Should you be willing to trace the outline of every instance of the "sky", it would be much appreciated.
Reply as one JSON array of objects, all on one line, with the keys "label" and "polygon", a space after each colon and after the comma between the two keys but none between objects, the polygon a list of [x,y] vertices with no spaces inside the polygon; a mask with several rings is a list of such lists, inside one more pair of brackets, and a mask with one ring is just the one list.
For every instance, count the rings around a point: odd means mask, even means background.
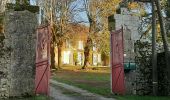
[{"label": "sky", "polygon": [[[86,25],[86,26],[90,26],[89,25],[87,17],[85,10],[84,12],[80,12],[76,15],[75,16],[76,21],[84,21],[86,23],[82,23]],[[83,6],[83,0],[76,0],[78,1],[74,3],[76,4],[78,8],[82,8]],[[37,0],[30,0],[31,5],[35,5],[37,3],[35,1]]]},{"label": "sky", "polygon": [[[80,21],[84,21],[85,23],[83,24],[88,25],[89,25],[88,22],[88,20],[87,15],[85,11],[81,12],[78,13],[78,14],[75,18]],[[83,8],[83,0],[77,0],[76,4],[78,8]]]},{"label": "sky", "polygon": [[35,3],[36,0],[30,0],[31,5],[35,5],[36,1]]},{"label": "sky", "polygon": [[[79,12],[79,13],[75,15],[74,19],[79,22],[81,21],[85,22],[82,24],[86,24],[84,25],[89,26],[88,19],[85,11],[83,12]],[[78,8],[82,8],[83,6],[83,0],[78,0],[72,5],[77,5]],[[145,5],[146,10],[150,13],[151,13],[151,9],[150,4],[146,4],[148,5]],[[37,3],[35,1],[37,0],[30,0],[31,5],[35,5]]]}]

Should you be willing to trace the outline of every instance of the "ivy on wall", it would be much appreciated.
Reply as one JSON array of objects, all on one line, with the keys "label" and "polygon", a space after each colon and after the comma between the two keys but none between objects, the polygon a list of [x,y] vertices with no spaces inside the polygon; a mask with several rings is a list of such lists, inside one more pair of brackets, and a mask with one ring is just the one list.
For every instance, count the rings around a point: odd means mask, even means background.
[{"label": "ivy on wall", "polygon": [[[136,85],[136,93],[139,95],[151,95],[152,93],[152,67],[151,62],[152,50],[151,46],[152,47],[151,43],[147,42],[138,41],[135,43],[135,47],[136,57],[135,59],[137,64],[137,71]],[[162,53],[158,53],[157,60],[158,61],[157,64],[158,70],[157,68],[158,74],[158,88],[159,94],[157,95],[164,96],[170,95],[170,84],[169,86],[167,75],[168,75],[166,66],[165,65],[165,55],[163,51]],[[163,49],[161,48],[156,48],[159,49]],[[157,50],[160,51],[162,50]]]},{"label": "ivy on wall", "polygon": [[165,53],[163,52],[161,53],[159,53],[158,56],[158,87],[159,95],[164,96],[166,96],[170,94],[170,87],[168,81],[168,79],[167,74],[168,76],[167,69],[165,63]]},{"label": "ivy on wall", "polygon": [[137,41],[135,44],[136,58],[135,58],[138,68],[137,66],[137,71],[136,86],[136,93],[139,95],[148,95],[152,93],[152,73],[151,58],[151,44],[148,42]]}]

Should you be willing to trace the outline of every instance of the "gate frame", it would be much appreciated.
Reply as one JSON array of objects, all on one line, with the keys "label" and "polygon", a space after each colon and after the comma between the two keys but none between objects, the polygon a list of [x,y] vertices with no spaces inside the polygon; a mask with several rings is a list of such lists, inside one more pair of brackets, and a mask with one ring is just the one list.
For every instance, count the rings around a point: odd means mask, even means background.
[{"label": "gate frame", "polygon": [[[110,32],[110,51],[111,49],[110,56],[110,63],[111,71],[110,69],[111,73],[110,75],[112,76],[110,77],[111,83],[110,81],[111,85],[111,93],[115,94],[116,94],[116,93],[114,93],[113,90],[114,86],[113,88],[113,76],[112,78],[113,74],[113,67],[112,63],[113,57],[113,46],[112,48],[113,43],[112,38],[112,34],[119,33],[121,30],[122,34],[122,47],[123,51],[122,49],[124,55],[124,35],[123,32],[124,34],[123,25],[120,29],[113,31]],[[124,85],[123,86],[124,89],[122,93],[118,93],[117,94],[120,94],[124,95],[125,93],[125,79],[123,79],[124,84],[123,82]],[[124,69],[124,65],[123,68],[123,76],[125,77]],[[123,64],[124,62],[124,56],[123,57]]]},{"label": "gate frame", "polygon": [[[50,55],[51,41],[51,32],[49,28],[50,28],[50,25],[42,25],[44,26],[39,26],[36,31],[37,40],[36,41],[36,72],[35,76],[36,74],[35,79],[35,94],[44,94],[49,95],[49,90],[50,92],[49,88],[49,83],[50,85],[49,81],[51,72],[50,74],[51,63],[50,60],[51,60]],[[44,31],[47,30],[48,37],[47,42],[47,59],[46,60],[42,60],[42,59],[39,61],[38,62],[37,55],[38,54],[40,53],[37,53],[38,43],[37,45],[38,37],[38,30],[42,30],[41,29]],[[42,81],[44,76],[47,72],[48,77],[47,78],[47,86],[46,93],[42,93],[42,91],[40,92],[38,91],[39,85],[40,87],[41,81]],[[38,80],[38,84],[36,84],[37,69],[37,67],[43,67],[41,66],[46,65],[46,67],[39,81]]]}]

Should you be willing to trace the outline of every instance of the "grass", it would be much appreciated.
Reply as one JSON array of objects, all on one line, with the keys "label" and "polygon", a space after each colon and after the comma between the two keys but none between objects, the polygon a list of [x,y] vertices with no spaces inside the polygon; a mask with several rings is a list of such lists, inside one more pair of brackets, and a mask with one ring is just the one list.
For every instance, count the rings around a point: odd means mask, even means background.
[{"label": "grass", "polygon": [[[75,67],[78,69],[71,70],[71,68],[64,68],[64,70],[59,71],[55,73],[57,75],[54,75],[53,79],[72,85],[85,89],[91,92],[94,92],[95,90],[96,93],[108,96],[108,93],[110,93],[110,74],[108,72],[106,73],[99,72],[102,70],[96,70],[96,72],[93,71],[89,69],[88,71],[86,70],[79,70],[79,67]],[[94,87],[92,88],[87,88],[89,87]]]},{"label": "grass", "polygon": [[170,97],[162,97],[148,96],[116,96],[114,97],[118,100],[170,100]]},{"label": "grass", "polygon": [[51,77],[55,80],[68,84],[81,88],[90,92],[102,95],[106,97],[116,98],[118,100],[170,100],[170,97],[163,97],[145,96],[137,96],[129,95],[121,96],[117,95],[117,96],[112,94],[110,88],[110,69],[105,67],[103,67],[95,68],[95,70],[91,70],[93,69],[91,68],[87,70],[80,70],[81,67],[73,67],[65,66],[67,67],[63,67],[63,69],[59,71],[53,73],[53,77]]},{"label": "grass", "polygon": [[37,96],[32,99],[34,100],[49,100],[49,97],[43,96]]},{"label": "grass", "polygon": [[38,96],[28,97],[16,98],[12,98],[6,100],[54,100],[51,98],[46,96],[40,95]]}]

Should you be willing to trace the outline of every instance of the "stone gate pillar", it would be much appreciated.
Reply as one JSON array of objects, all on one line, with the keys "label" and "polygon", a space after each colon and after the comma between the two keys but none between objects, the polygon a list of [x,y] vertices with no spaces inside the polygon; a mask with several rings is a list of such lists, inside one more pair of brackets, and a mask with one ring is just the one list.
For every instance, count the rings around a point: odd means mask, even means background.
[{"label": "stone gate pillar", "polygon": [[134,44],[136,40],[139,40],[140,36],[140,32],[138,30],[140,26],[140,21],[141,21],[139,16],[136,16],[126,8],[121,8],[121,14],[116,14],[114,15],[115,23],[115,28],[116,30],[121,29],[122,25],[123,27],[124,43],[124,63],[128,65],[129,65],[129,68],[124,67],[128,72],[125,73],[125,80],[126,90],[126,94],[136,94],[136,90],[134,89],[136,89],[135,82],[136,76],[136,72],[135,70],[130,68],[130,63],[134,63],[135,61],[135,54],[134,50],[135,52]]},{"label": "stone gate pillar", "polygon": [[5,88],[8,90],[8,96],[17,96],[32,95],[34,92],[34,88],[35,82],[34,84],[35,76],[35,60],[36,52],[35,48],[36,44],[36,36],[37,18],[36,13],[33,13],[26,10],[24,11],[19,11],[7,10],[5,14],[5,23],[4,34],[5,38],[4,40],[5,56],[4,54],[5,60],[4,58],[5,63],[1,66],[0,67],[5,67],[8,74],[7,75],[7,81],[4,81],[9,85]]}]

